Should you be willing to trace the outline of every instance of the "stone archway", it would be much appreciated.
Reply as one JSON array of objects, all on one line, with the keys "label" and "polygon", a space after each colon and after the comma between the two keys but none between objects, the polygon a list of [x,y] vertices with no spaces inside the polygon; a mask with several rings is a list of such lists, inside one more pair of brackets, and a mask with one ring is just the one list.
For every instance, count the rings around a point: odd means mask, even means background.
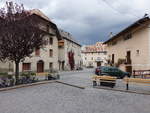
[{"label": "stone archway", "polygon": [[39,73],[44,72],[44,62],[45,61],[41,60],[37,62],[37,72]]}]

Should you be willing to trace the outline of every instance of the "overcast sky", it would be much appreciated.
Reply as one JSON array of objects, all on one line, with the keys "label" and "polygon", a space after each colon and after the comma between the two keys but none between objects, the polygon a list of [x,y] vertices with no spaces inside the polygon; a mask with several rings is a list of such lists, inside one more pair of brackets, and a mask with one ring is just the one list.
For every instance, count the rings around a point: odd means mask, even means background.
[{"label": "overcast sky", "polygon": [[[115,34],[132,23],[138,19],[143,17],[145,13],[146,13],[150,14],[150,0],[13,0],[11,1],[16,1],[18,3],[23,3],[25,7],[29,8],[30,9],[34,9],[38,8],[39,9],[43,12],[60,28],[71,33],[74,37],[77,40],[82,44],[93,44],[98,41],[106,41],[109,37],[109,33],[112,32]],[[1,1],[0,6],[6,0],[0,0]]]}]

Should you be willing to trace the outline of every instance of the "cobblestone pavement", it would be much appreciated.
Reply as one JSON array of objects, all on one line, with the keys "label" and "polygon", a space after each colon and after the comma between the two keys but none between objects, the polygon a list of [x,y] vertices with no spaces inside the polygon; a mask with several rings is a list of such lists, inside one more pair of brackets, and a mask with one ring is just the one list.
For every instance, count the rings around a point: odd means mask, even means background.
[{"label": "cobblestone pavement", "polygon": [[66,82],[70,82],[74,84],[86,86],[86,89],[82,89],[76,88],[58,83],[52,83],[34,86],[12,90],[8,91],[0,92],[0,113],[150,113],[150,96],[148,95],[143,95],[127,93],[113,91],[109,90],[95,89],[90,86],[91,85],[91,81],[89,81],[92,73],[92,70],[85,70],[87,71],[75,72],[64,72],[60,74],[62,75],[61,80],[62,80]]},{"label": "cobblestone pavement", "polygon": [[62,81],[72,84],[81,86],[86,87],[92,87],[92,82],[91,79],[93,74],[94,76],[94,70],[92,69],[84,69],[83,71],[79,71],[69,72],[64,72],[60,73],[61,78],[59,79]]},{"label": "cobblestone pavement", "polygon": [[[92,85],[92,81],[91,79],[93,74],[94,76],[94,69],[84,69],[83,71],[75,72],[77,71],[73,72],[64,72],[60,73],[61,75],[61,80],[68,83],[81,86],[86,87],[93,87]],[[145,93],[149,93],[150,95],[150,88],[149,84],[147,87],[145,83],[145,85],[134,84],[131,84],[130,83],[129,88],[132,91],[136,91],[140,93],[144,92]],[[114,88],[114,89],[125,90],[126,90],[126,86],[125,82],[122,81],[124,80],[118,79],[115,87]]]},{"label": "cobblestone pavement", "polygon": [[150,103],[150,96],[141,95],[116,92],[103,90],[99,89],[88,88],[84,90],[64,85],[57,83],[50,83],[52,84],[47,84],[38,86],[34,86],[26,88],[18,89],[4,92],[0,92],[0,113],[149,113],[150,111],[150,107],[149,109]]}]

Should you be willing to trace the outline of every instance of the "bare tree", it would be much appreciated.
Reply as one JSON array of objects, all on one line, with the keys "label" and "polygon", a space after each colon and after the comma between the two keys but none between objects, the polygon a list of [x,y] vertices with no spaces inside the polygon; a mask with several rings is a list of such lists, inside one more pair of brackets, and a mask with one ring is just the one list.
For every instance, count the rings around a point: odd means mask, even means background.
[{"label": "bare tree", "polygon": [[25,59],[26,57],[30,57],[30,56],[36,48],[40,48],[44,43],[43,38],[42,38],[44,34],[42,30],[39,29],[40,20],[38,19],[34,16],[28,11],[24,9],[23,5],[14,4],[13,2],[6,2],[6,7],[1,9],[0,10],[0,60],[3,61],[7,61],[7,60],[15,62],[15,71],[16,83],[18,83],[19,75],[19,63]]}]

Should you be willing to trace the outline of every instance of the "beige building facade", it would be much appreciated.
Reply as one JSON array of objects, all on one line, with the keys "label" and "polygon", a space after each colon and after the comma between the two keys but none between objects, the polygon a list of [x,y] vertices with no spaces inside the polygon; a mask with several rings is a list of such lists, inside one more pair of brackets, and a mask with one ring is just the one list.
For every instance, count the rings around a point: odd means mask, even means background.
[{"label": "beige building facade", "polygon": [[81,51],[81,46],[73,37],[70,33],[66,32],[63,30],[59,30],[62,38],[63,39],[59,41],[59,59],[58,57],[59,63],[59,70],[75,70],[81,67],[82,66]]},{"label": "beige building facade", "polygon": [[31,11],[35,16],[36,14],[37,18],[41,18],[43,21],[44,22],[40,24],[41,29],[45,31],[46,33],[44,37],[43,35],[43,40],[47,41],[46,42],[46,43],[42,48],[36,49],[35,48],[35,52],[32,53],[31,58],[26,57],[24,61],[20,63],[20,72],[27,71],[28,71],[43,72],[47,71],[51,69],[54,70],[58,70],[58,41],[60,38],[58,34],[59,34],[59,32],[56,25],[47,17],[41,12],[38,10],[33,10]]},{"label": "beige building facade", "polygon": [[107,63],[107,54],[106,47],[102,42],[98,42],[94,45],[87,45],[82,47],[82,57],[83,65],[86,67],[92,67],[105,66]]},{"label": "beige building facade", "polygon": [[145,17],[137,21],[119,33],[115,35],[105,42],[104,44],[107,44],[108,56],[108,60],[110,65],[112,65],[120,67],[122,70],[127,71],[132,73],[134,69],[135,70],[145,70],[150,69],[150,21],[149,17]]},{"label": "beige building facade", "polygon": [[46,40],[50,40],[50,37],[51,39],[52,37],[53,43],[52,44],[48,43],[45,47],[38,49],[40,50],[35,50],[35,52],[33,53],[31,58],[27,58],[21,63],[20,64],[20,72],[25,71],[29,71],[29,70],[37,72],[43,72],[51,69],[58,70],[58,40],[56,36],[51,36],[47,35],[47,36],[42,37],[46,39]]}]

